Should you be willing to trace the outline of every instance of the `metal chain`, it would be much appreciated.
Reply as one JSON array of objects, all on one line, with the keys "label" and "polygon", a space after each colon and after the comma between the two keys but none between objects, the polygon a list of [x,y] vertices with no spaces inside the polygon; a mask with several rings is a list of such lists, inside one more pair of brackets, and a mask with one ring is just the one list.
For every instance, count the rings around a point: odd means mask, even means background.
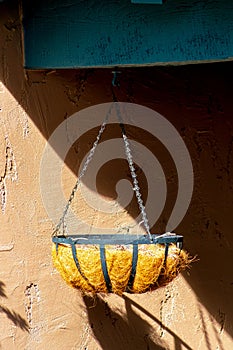
[{"label": "metal chain", "polygon": [[150,231],[149,223],[142,198],[139,185],[137,178],[137,174],[136,174],[134,165],[130,148],[130,145],[127,137],[124,133],[123,135],[123,139],[125,147],[125,153],[127,157],[128,162],[134,187],[133,188],[133,189],[135,192],[138,204],[141,214],[143,221],[144,226],[150,239],[152,239],[152,237]]},{"label": "metal chain", "polygon": [[[140,211],[142,218],[144,226],[149,237],[152,241],[152,237],[150,231],[149,223],[142,198],[133,160],[131,149],[130,150],[130,145],[120,113],[119,107],[117,103],[113,105],[116,105],[116,109],[117,115],[119,122],[121,128],[125,151],[126,156],[128,163],[132,179],[135,193]],[[80,184],[81,179],[85,174],[87,170],[88,166],[94,155],[96,149],[99,143],[101,137],[104,131],[110,115],[112,109],[112,105],[103,122],[99,131],[96,139],[89,153],[81,171],[74,186],[72,190],[68,201],[64,209],[62,216],[59,221],[52,235],[55,236],[58,234],[62,225],[63,231],[63,235],[65,235],[67,228],[65,223],[65,219],[68,212],[70,206],[72,202]]]},{"label": "metal chain", "polygon": [[123,140],[124,144],[125,152],[129,167],[133,184],[133,189],[135,192],[136,197],[142,218],[144,226],[149,237],[152,241],[152,237],[150,232],[149,221],[147,216],[140,189],[134,164],[131,150],[130,145],[128,138],[126,134],[125,128],[120,112],[118,105],[116,105],[117,116],[118,118],[122,133]]},{"label": "metal chain", "polygon": [[71,204],[80,184],[80,182],[82,178],[85,174],[87,170],[89,164],[92,159],[99,142],[108,121],[112,109],[112,105],[111,107],[106,116],[106,117],[103,122],[99,131],[96,139],[89,153],[81,171],[73,188],[67,203],[65,207],[62,215],[55,229],[52,234],[52,236],[56,236],[59,232],[61,227],[63,228],[62,232],[64,236],[67,229],[65,222],[65,219]]}]

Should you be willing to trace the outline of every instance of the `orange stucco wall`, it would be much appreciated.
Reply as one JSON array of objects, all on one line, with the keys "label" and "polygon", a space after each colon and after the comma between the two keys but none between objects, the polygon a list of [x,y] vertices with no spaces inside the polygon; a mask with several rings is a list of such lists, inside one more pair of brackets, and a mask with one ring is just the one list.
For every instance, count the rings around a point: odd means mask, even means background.
[{"label": "orange stucco wall", "polygon": [[[134,103],[148,107],[164,116],[178,131],[184,141],[192,159],[194,175],[194,190],[189,209],[176,230],[185,237],[185,248],[199,258],[190,271],[184,273],[166,287],[144,295],[105,296],[100,295],[94,299],[83,297],[64,283],[52,265],[50,256],[52,223],[44,207],[40,191],[39,173],[44,148],[54,130],[69,116],[87,107],[112,101],[111,82],[112,76],[111,69],[43,71],[24,71],[21,36],[21,26],[17,6],[9,2],[1,4],[0,21],[0,215],[1,220],[0,233],[0,349],[75,349],[79,350],[162,349],[191,349],[195,350],[228,349],[233,348],[232,307],[233,282],[232,277],[232,245],[231,220],[233,205],[233,176],[232,62],[171,67],[123,68],[120,79],[121,86],[117,91],[118,101]],[[129,136],[144,145],[161,161],[169,185],[169,196],[164,211],[152,229],[163,232],[178,190],[177,178],[172,161],[159,142],[151,135],[135,128],[128,127]],[[69,195],[83,152],[93,143],[97,129],[91,129],[71,149],[65,160],[62,178],[62,185],[65,195]],[[115,185],[118,180],[128,176],[126,163],[117,159],[104,165],[96,179],[99,198],[115,200]],[[102,225],[127,222],[135,217],[136,206],[134,202],[120,214],[120,219],[115,216],[106,216],[86,206],[81,208],[81,215],[90,225],[95,222],[97,216]],[[112,126],[106,130],[105,140],[119,136],[119,132]],[[139,172],[145,199],[147,195],[146,176]],[[56,206],[56,192],[53,199]]]}]

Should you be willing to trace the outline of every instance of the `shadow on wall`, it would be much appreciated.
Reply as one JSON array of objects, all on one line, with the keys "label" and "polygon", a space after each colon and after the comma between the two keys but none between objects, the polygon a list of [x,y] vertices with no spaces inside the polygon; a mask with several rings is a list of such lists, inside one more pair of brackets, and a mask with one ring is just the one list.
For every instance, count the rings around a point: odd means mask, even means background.
[{"label": "shadow on wall", "polygon": [[[152,350],[167,349],[167,344],[157,335],[160,333],[167,332],[173,339],[174,349],[179,350],[183,349],[190,350],[194,350],[173,331],[165,325],[160,320],[139,304],[133,300],[126,294],[121,295],[125,302],[125,307],[126,313],[124,317],[110,308],[106,300],[97,294],[94,298],[89,296],[83,296],[84,303],[86,307],[90,326],[95,337],[103,350],[107,350],[111,347],[111,350],[120,350],[125,348],[139,350]],[[203,330],[205,348],[211,350],[212,348],[207,328],[208,324],[203,315],[202,306],[198,304],[199,315],[200,313],[201,326]],[[212,316],[211,318],[212,326],[217,342],[222,350],[223,346],[219,331],[216,327]],[[159,326],[160,330],[156,332],[154,326],[149,325],[146,320],[142,319],[138,313],[133,310],[136,309],[141,313],[148,317]]]},{"label": "shadow on wall", "polygon": [[[17,327],[18,327],[24,331],[30,332],[29,331],[29,326],[26,320],[19,314],[15,312],[0,304],[0,313],[1,313],[5,314],[10,321]],[[8,298],[7,297],[5,291],[5,285],[1,280],[0,283],[0,297]]]},{"label": "shadow on wall", "polygon": [[[233,293],[232,266],[233,252],[232,220],[233,204],[233,121],[232,115],[233,105],[232,95],[233,87],[233,62],[226,63],[169,67],[129,68],[122,69],[121,86],[118,97],[119,101],[138,103],[157,111],[167,118],[178,130],[190,152],[194,169],[195,183],[192,201],[187,214],[177,229],[179,233],[184,233],[186,249],[193,255],[198,254],[200,261],[193,266],[190,276],[184,276],[196,294],[198,299],[219,324],[220,330],[226,330],[232,337],[233,311],[232,297]],[[13,95],[47,140],[59,124],[75,112],[93,105],[112,101],[111,86],[111,69],[100,69],[24,72],[22,65],[22,53],[19,44],[21,36],[19,19],[16,3],[14,1],[1,4],[0,31],[4,49],[0,64],[0,80]],[[65,162],[76,175],[77,172],[77,151],[80,158],[80,146],[90,147],[96,131],[91,130],[81,143],[74,145]],[[112,187],[118,178],[115,174],[110,187],[108,183],[110,165],[106,164],[100,172],[97,188],[105,197],[114,198]],[[165,161],[164,171],[172,166],[172,162],[158,145],[158,141],[144,136],[145,145],[156,153],[159,148],[158,159]],[[167,178],[172,193],[169,202],[174,203],[178,187],[176,174],[173,170]],[[170,214],[171,206],[164,211],[157,227],[162,230]],[[94,329],[98,338],[102,338],[101,321]],[[100,313],[104,314],[104,301],[96,300]],[[141,180],[145,186],[144,195],[147,195],[146,180],[142,173]],[[90,322],[95,316],[89,308]],[[119,324],[129,327],[120,317]],[[111,127],[104,137],[111,137]],[[134,139],[134,130],[129,130],[130,136]],[[116,160],[116,168],[120,170],[119,160]],[[134,208],[131,213],[133,217],[137,214]],[[110,329],[115,340],[114,328]],[[125,160],[122,169],[126,169]],[[121,169],[117,175],[122,176]],[[138,340],[142,342],[146,346],[145,340]],[[110,317],[118,317],[112,313]],[[143,320],[143,327],[147,327]],[[59,154],[60,150],[54,150]]]},{"label": "shadow on wall", "polygon": [[144,308],[124,294],[122,297],[125,301],[126,314],[124,318],[118,313],[109,308],[108,303],[98,295],[93,298],[85,295],[83,298],[87,310],[89,322],[96,339],[100,343],[102,350],[107,350],[111,348],[111,350],[123,350],[127,348],[129,349],[142,350],[152,350],[167,349],[167,345],[155,332],[153,327],[151,326],[134,311],[132,306],[147,316],[153,321],[157,323],[159,327],[170,334],[174,340],[174,349],[178,350],[182,349],[191,350],[193,349],[171,330],[167,327],[158,319]]},{"label": "shadow on wall", "polygon": [[0,297],[2,297],[6,298],[5,288],[5,284],[1,281],[0,282]]},{"label": "shadow on wall", "polygon": [[[173,337],[174,343],[174,349],[177,350],[181,349],[192,350],[192,348],[177,335],[171,330],[167,327],[157,318],[140,305],[133,300],[129,298],[128,298],[126,294],[124,294],[123,297],[125,299],[125,303],[128,320],[129,324],[134,321],[133,320],[134,314],[132,307],[133,306],[135,307],[144,314],[148,316],[161,327],[162,330],[167,332]],[[138,325],[140,329],[140,324],[138,324]]]},{"label": "shadow on wall", "polygon": [[151,350],[158,350],[167,349],[166,344],[159,339],[153,340],[150,337],[153,332],[152,327],[131,309],[130,304],[126,300],[127,318],[126,320],[120,315],[109,308],[108,304],[98,295],[94,299],[90,297],[86,296],[83,297],[88,313],[89,322],[95,337],[101,346],[101,349],[106,350],[123,350],[127,349],[144,350],[150,349]]}]

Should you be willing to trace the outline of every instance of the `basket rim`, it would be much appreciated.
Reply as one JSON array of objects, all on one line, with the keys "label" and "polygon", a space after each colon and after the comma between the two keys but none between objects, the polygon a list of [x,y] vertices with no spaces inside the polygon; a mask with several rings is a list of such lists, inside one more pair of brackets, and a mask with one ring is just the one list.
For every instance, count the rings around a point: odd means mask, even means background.
[{"label": "basket rim", "polygon": [[127,234],[79,234],[64,236],[56,236],[52,237],[52,241],[57,244],[62,243],[68,244],[91,245],[127,245],[150,244],[169,244],[173,243],[178,244],[180,248],[182,248],[183,240],[183,236],[173,233],[169,233],[159,234],[151,234],[151,239],[147,234],[143,235]]}]

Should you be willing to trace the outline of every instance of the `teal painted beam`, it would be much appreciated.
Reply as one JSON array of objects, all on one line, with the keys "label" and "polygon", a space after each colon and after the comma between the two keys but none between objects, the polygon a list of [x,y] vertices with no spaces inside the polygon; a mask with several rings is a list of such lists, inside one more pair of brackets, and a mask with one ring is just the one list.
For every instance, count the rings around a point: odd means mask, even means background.
[{"label": "teal painted beam", "polygon": [[162,6],[148,5],[133,5],[130,0],[122,0],[116,1],[102,0],[43,0],[37,1],[23,0],[23,14],[25,58],[25,67],[31,69],[124,66],[188,63],[194,62],[219,61],[233,59],[233,0],[228,0],[168,0]]}]

